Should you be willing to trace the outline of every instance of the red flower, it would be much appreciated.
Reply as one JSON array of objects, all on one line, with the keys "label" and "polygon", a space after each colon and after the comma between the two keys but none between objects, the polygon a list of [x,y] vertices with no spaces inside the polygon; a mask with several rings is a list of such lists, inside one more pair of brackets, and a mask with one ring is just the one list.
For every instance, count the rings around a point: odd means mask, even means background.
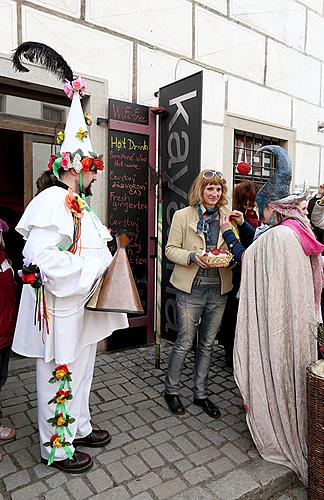
[{"label": "red flower", "polygon": [[31,274],[22,274],[21,277],[22,281],[24,284],[28,284],[32,285],[36,282],[37,278],[35,274],[29,273]]},{"label": "red flower", "polygon": [[69,373],[69,370],[66,364],[62,365],[60,365],[55,368],[55,371],[59,371],[57,370],[64,371],[65,373]]},{"label": "red flower", "polygon": [[102,170],[104,169],[103,160],[100,158],[96,158],[98,159],[94,159],[94,168],[96,168],[98,170]]},{"label": "red flower", "polygon": [[52,171],[52,166],[54,162],[57,158],[55,155],[51,155],[48,162],[48,169]]},{"label": "red flower", "polygon": [[58,438],[59,438],[61,437],[57,434],[53,435],[50,439],[50,442],[52,442],[56,440]]},{"label": "red flower", "polygon": [[93,159],[88,157],[86,157],[81,161],[82,167],[82,171],[84,172],[88,172],[92,166],[93,164]]}]

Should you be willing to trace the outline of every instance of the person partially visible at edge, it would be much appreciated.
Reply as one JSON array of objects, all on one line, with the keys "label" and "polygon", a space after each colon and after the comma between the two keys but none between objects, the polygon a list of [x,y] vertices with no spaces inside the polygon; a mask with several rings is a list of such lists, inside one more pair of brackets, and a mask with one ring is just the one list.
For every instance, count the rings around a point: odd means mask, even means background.
[{"label": "person partially visible at edge", "polygon": [[[14,278],[14,273],[6,252],[3,234],[9,231],[9,227],[5,221],[0,218],[0,390],[6,382],[8,375],[8,366],[11,347],[17,314],[17,298],[16,294],[17,290],[16,284]],[[14,428],[5,426],[0,424],[0,444],[13,440],[16,436],[16,432]],[[3,456],[0,452],[0,462]]]},{"label": "person partially visible at edge", "polygon": [[[227,366],[233,367],[233,349],[238,306],[238,293],[240,282],[241,267],[240,266],[241,256],[246,248],[252,243],[256,227],[260,227],[260,222],[255,211],[255,206],[256,186],[251,180],[244,180],[235,186],[233,192],[232,214],[223,218],[220,224],[221,231],[228,247],[233,254],[238,265],[233,268],[233,288],[229,294],[219,331],[217,334],[218,343],[224,346],[225,356],[225,362]],[[231,220],[238,224],[239,236],[239,240],[232,231]]]},{"label": "person partially visible at edge", "polygon": [[172,221],[165,251],[166,257],[175,264],[170,281],[177,290],[176,299],[179,327],[177,337],[170,354],[165,382],[165,399],[171,412],[184,415],[185,410],[179,396],[181,376],[185,359],[192,346],[198,329],[194,371],[193,403],[201,407],[212,419],[220,417],[220,409],[208,398],[208,379],[211,356],[217,331],[223,315],[228,293],[232,287],[232,270],[228,268],[209,268],[200,260],[199,255],[214,249],[228,249],[220,231],[220,218],[231,212],[227,208],[227,184],[220,171],[204,170],[196,177],[189,194],[189,206],[175,212]]},{"label": "person partially visible at edge", "polygon": [[18,47],[14,56],[18,70],[21,65],[17,59],[22,54],[31,61],[43,61],[50,58],[50,67],[62,66],[65,73],[64,91],[72,100],[60,153],[50,157],[48,168],[37,181],[38,193],[27,207],[16,228],[26,241],[23,251],[24,265],[21,272],[24,282],[12,350],[21,355],[37,358],[36,365],[37,398],[41,461],[64,472],[77,473],[88,471],[94,465],[91,456],[87,453],[79,451],[77,447],[103,447],[111,441],[109,431],[92,429],[89,407],[89,398],[94,369],[97,343],[108,336],[114,331],[128,327],[127,314],[86,310],[85,306],[113,258],[106,244],[112,239],[108,230],[85,200],[97,178],[98,172],[104,169],[102,155],[94,155],[80,100],[85,90],[86,82],[81,78],[74,79],[71,68],[62,65],[62,57],[49,47],[39,43],[27,42]]},{"label": "person partially visible at edge", "polygon": [[260,151],[270,151],[276,156],[276,172],[257,194],[256,201],[260,215],[268,227],[244,253],[239,306],[234,348],[234,376],[243,398],[247,423],[254,442],[261,456],[265,459],[291,468],[305,485],[307,481],[306,408],[306,381],[305,372],[307,365],[316,359],[316,329],[320,316],[320,298],[322,287],[322,274],[320,254],[324,247],[315,239],[306,216],[300,204],[305,195],[288,195],[291,178],[291,163],[286,151],[279,146],[264,146]]},{"label": "person partially visible at edge", "polygon": [[315,232],[317,237],[318,237],[319,241],[324,242],[324,184],[321,184],[318,189],[317,193],[309,202],[308,206],[308,210],[311,222],[314,227]]}]

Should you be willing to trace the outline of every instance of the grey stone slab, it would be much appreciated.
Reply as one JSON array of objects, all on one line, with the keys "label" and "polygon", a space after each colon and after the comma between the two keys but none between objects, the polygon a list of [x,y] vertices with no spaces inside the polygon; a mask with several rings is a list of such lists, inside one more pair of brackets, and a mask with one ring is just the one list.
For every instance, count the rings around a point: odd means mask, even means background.
[{"label": "grey stone slab", "polygon": [[173,443],[178,447],[180,448],[183,453],[188,454],[192,453],[196,451],[197,451],[197,447],[184,436],[182,435],[173,439]]},{"label": "grey stone slab", "polygon": [[149,473],[138,479],[134,481],[132,481],[127,485],[130,490],[133,494],[137,494],[152,488],[159,485],[162,481],[159,476],[155,473],[153,472],[149,472]]},{"label": "grey stone slab", "polygon": [[92,496],[91,498],[95,500],[126,500],[130,498],[131,497],[124,486],[118,486],[101,493],[97,495]]},{"label": "grey stone slab", "polygon": [[97,469],[97,470],[89,472],[86,476],[93,486],[97,493],[101,493],[101,492],[106,490],[109,488],[113,487],[113,482],[106,472],[102,469]]},{"label": "grey stone slab", "polygon": [[188,460],[187,459],[184,459],[177,461],[173,464],[180,472],[182,474],[191,469],[194,467],[192,463]]},{"label": "grey stone slab", "polygon": [[249,457],[233,444],[229,443],[220,448],[220,452],[224,454],[237,464],[240,465],[244,463],[245,462],[249,461]]},{"label": "grey stone slab", "polygon": [[147,425],[144,425],[129,432],[135,439],[145,438],[144,437],[148,436],[154,432],[152,428]]},{"label": "grey stone slab", "polygon": [[20,450],[27,448],[32,444],[30,438],[28,437],[24,437],[26,438],[17,439],[3,446],[5,450],[8,454],[12,454],[17,451]]},{"label": "grey stone slab", "polygon": [[189,482],[189,484],[193,486],[208,479],[212,477],[212,476],[211,472],[206,469],[205,467],[201,466],[202,467],[197,467],[186,472],[185,472],[183,476],[185,480]]},{"label": "grey stone slab", "polygon": [[198,487],[190,488],[188,489],[183,492],[172,497],[172,500],[215,500],[216,498],[212,493],[205,488],[204,488],[197,486]]},{"label": "grey stone slab", "polygon": [[61,472],[57,472],[57,473],[50,477],[51,478],[46,479],[46,483],[49,487],[49,488],[53,489],[57,488],[61,486],[69,480],[70,476]]},{"label": "grey stone slab", "polygon": [[157,452],[157,451],[152,448],[148,448],[140,452],[140,454],[145,461],[149,466],[149,467],[153,469],[154,468],[160,467],[164,464],[164,460],[161,457]]},{"label": "grey stone slab", "polygon": [[130,455],[132,456],[127,457],[123,460],[123,464],[131,471],[133,475],[138,476],[145,474],[149,470],[147,466],[138,455]]},{"label": "grey stone slab", "polygon": [[158,431],[168,429],[182,423],[180,419],[174,416],[170,416],[172,417],[165,418],[153,423],[153,427]]},{"label": "grey stone slab", "polygon": [[209,482],[207,485],[210,490],[221,500],[236,500],[241,498],[245,496],[248,498],[252,497],[258,492],[260,488],[259,484],[248,474],[245,472],[240,470],[236,470],[229,473],[222,478],[216,481]]},{"label": "grey stone slab", "polygon": [[117,450],[114,450],[104,453],[101,454],[97,457],[100,462],[101,463],[106,465],[114,462],[118,460],[119,460],[125,456],[124,452],[120,449],[115,449]]},{"label": "grey stone slab", "polygon": [[70,496],[60,487],[59,487],[50,491],[45,495],[45,499],[48,500],[69,500]]},{"label": "grey stone slab", "polygon": [[159,431],[161,432],[157,432],[150,436],[148,436],[147,440],[154,446],[158,446],[163,443],[170,440],[170,434],[169,434],[165,431]]},{"label": "grey stone slab", "polygon": [[45,493],[47,490],[46,486],[42,483],[41,482],[37,482],[16,491],[11,494],[11,500],[32,500],[36,498],[40,495]]},{"label": "grey stone slab", "polygon": [[120,461],[110,463],[108,469],[109,473],[112,477],[115,483],[121,483],[125,481],[129,480],[132,478],[132,474],[128,471]]},{"label": "grey stone slab", "polygon": [[296,475],[287,467],[263,460],[262,458],[258,458],[251,463],[242,467],[242,470],[249,474],[257,481],[261,484],[264,495],[269,492],[273,495],[288,488],[293,484],[296,483]]},{"label": "grey stone slab", "polygon": [[17,469],[15,465],[13,463],[8,455],[6,455],[1,462],[0,469],[0,478],[2,478],[10,474],[15,472]]},{"label": "grey stone slab", "polygon": [[26,485],[31,482],[31,480],[30,475],[29,475],[27,470],[22,470],[20,471],[5,477],[3,480],[4,480],[5,486],[7,491],[12,491],[12,490]]},{"label": "grey stone slab", "polygon": [[159,446],[159,453],[164,456],[167,461],[172,462],[179,460],[183,458],[184,458],[183,454],[176,450],[176,449],[172,444],[168,443],[164,443]]},{"label": "grey stone slab", "polygon": [[215,476],[219,476],[224,474],[228,472],[236,467],[236,464],[235,464],[227,458],[221,458],[217,460],[209,463],[207,465],[214,475]]},{"label": "grey stone slab", "polygon": [[181,479],[178,478],[171,480],[163,483],[163,484],[153,488],[153,493],[156,495],[158,499],[168,499],[186,489],[187,487],[185,482]]},{"label": "grey stone slab", "polygon": [[163,468],[159,469],[158,474],[164,482],[165,481],[171,479],[173,479],[178,476],[176,475],[178,474],[175,468],[171,468],[170,466],[164,466]]},{"label": "grey stone slab", "polygon": [[138,453],[147,448],[151,447],[151,444],[147,441],[144,439],[140,439],[124,446],[123,448],[124,452],[128,455],[130,455],[134,453]]},{"label": "grey stone slab", "polygon": [[211,446],[209,447],[204,449],[190,454],[188,458],[195,464],[198,465],[211,461],[220,456],[220,452],[218,450],[215,446]]}]

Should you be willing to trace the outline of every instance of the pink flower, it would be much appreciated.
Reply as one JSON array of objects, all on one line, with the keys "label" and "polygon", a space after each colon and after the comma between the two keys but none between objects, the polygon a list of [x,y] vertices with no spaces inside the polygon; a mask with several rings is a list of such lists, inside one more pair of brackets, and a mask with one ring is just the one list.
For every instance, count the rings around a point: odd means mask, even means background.
[{"label": "pink flower", "polygon": [[72,81],[72,86],[74,90],[79,92],[82,97],[86,91],[86,82],[83,78],[79,77],[77,79]]},{"label": "pink flower", "polygon": [[65,152],[63,152],[63,158],[60,163],[64,170],[68,170],[70,167],[70,157],[69,153]]},{"label": "pink flower", "polygon": [[73,89],[70,83],[66,80],[65,79],[64,86],[64,92],[66,93],[67,97],[71,99],[73,96]]}]

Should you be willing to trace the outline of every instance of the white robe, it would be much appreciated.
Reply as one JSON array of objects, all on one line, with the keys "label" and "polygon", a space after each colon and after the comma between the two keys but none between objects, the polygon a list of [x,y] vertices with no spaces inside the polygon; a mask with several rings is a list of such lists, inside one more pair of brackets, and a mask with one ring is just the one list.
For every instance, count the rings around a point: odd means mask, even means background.
[{"label": "white robe", "polygon": [[234,375],[246,406],[248,426],[255,444],[261,456],[265,459],[288,467],[295,471],[303,482],[307,484],[306,407],[306,366],[316,359],[316,321],[314,291],[310,258],[306,256],[295,233],[289,227],[279,226],[269,230],[259,237],[246,251],[243,258],[239,308],[234,350]]},{"label": "white robe", "polygon": [[94,344],[110,335],[113,331],[129,327],[126,314],[88,311],[83,309],[98,280],[112,261],[112,257],[106,243],[111,237],[106,227],[90,212],[84,209],[81,221],[81,254],[58,250],[59,248],[73,241],[73,220],[72,215],[65,205],[65,198],[68,192],[60,187],[54,186],[43,191],[30,202],[16,228],[19,233],[27,240],[23,252],[24,257],[37,264],[47,279],[45,287],[49,313],[49,326],[50,334],[46,336],[44,344],[38,327],[34,325],[35,291],[30,285],[23,285],[22,294],[12,349],[19,354],[30,357],[43,358],[46,363],[54,359],[58,365],[73,362],[85,346]]}]

